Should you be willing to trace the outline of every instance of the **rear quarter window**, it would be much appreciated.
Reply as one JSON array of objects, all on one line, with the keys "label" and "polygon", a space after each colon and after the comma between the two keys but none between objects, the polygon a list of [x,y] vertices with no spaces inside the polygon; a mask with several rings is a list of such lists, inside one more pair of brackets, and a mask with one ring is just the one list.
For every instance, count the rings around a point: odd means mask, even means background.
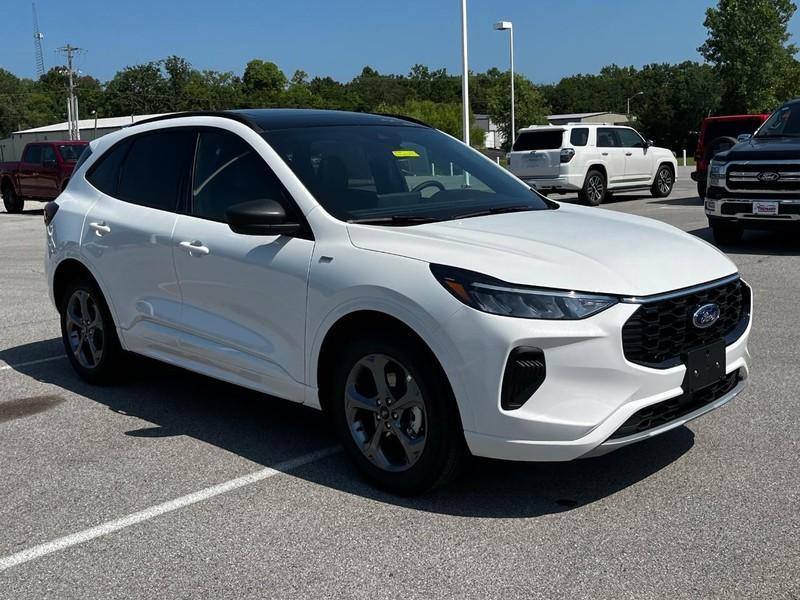
[{"label": "rear quarter window", "polygon": [[589,128],[576,128],[571,131],[570,138],[570,143],[574,146],[586,146],[588,142],[589,132]]},{"label": "rear quarter window", "polygon": [[563,134],[563,130],[556,130],[552,131],[545,130],[541,131],[535,131],[521,132],[513,146],[513,151],[524,151],[539,150],[558,149],[562,147]]},{"label": "rear quarter window", "polygon": [[129,147],[129,140],[126,139],[114,146],[103,154],[88,171],[86,178],[95,188],[108,195],[116,197],[121,165]]}]

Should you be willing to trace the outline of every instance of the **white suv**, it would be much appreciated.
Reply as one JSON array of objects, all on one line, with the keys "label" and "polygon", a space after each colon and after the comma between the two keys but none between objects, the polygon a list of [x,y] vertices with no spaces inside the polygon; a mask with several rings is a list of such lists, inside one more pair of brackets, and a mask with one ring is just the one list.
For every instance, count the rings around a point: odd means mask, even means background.
[{"label": "white suv", "polygon": [[375,482],[402,493],[423,491],[455,474],[467,454],[515,460],[563,461],[606,452],[674,428],[731,400],[747,379],[751,302],[749,289],[727,257],[698,238],[656,221],[547,200],[490,160],[450,136],[416,122],[384,116],[331,111],[255,110],[199,115],[175,115],[135,125],[92,141],[64,194],[45,208],[48,287],[60,315],[64,346],[76,372],[90,382],[108,381],[123,365],[126,350],[324,411],[354,462]]},{"label": "white suv", "polygon": [[628,127],[600,124],[568,124],[561,126],[534,126],[520,130],[509,156],[511,172],[535,189],[545,194],[552,192],[564,193],[577,192],[583,202],[595,206],[600,204],[613,192],[649,190],[654,197],[667,197],[671,192],[677,175],[677,161],[670,150],[654,146],[633,129]]}]

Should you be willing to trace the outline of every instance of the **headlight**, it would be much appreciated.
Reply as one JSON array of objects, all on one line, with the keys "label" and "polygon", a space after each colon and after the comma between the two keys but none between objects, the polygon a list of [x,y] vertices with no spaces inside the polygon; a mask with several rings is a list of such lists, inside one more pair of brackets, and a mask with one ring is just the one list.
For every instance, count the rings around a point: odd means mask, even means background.
[{"label": "headlight", "polygon": [[617,299],[609,296],[577,292],[546,289],[514,285],[467,270],[432,264],[431,270],[436,279],[454,296],[463,303],[478,310],[492,314],[522,318],[556,320],[572,320],[583,319],[607,309],[617,303]]},{"label": "headlight", "polygon": [[709,167],[709,185],[718,187],[723,185],[725,174],[725,163],[717,162],[712,160]]}]

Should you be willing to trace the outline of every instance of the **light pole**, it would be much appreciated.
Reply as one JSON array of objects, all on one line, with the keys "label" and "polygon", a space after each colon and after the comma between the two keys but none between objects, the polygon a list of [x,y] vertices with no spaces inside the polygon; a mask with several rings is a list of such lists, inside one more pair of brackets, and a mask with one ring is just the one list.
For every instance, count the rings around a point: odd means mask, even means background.
[{"label": "light pole", "polygon": [[510,70],[511,92],[511,135],[510,144],[513,146],[516,134],[515,123],[515,93],[514,70],[514,49],[513,24],[509,21],[500,21],[494,25],[494,29],[500,31],[508,30],[510,35]]},{"label": "light pole", "polygon": [[461,0],[462,34],[462,107],[463,137],[464,143],[470,145],[470,133],[469,128],[470,124],[469,113],[469,94],[468,75],[469,77],[468,64],[467,35],[467,0]]},{"label": "light pole", "polygon": [[635,94],[627,99],[627,108],[626,117],[627,115],[629,122],[630,120],[630,103],[632,99],[639,96],[644,95],[644,91],[640,91]]}]

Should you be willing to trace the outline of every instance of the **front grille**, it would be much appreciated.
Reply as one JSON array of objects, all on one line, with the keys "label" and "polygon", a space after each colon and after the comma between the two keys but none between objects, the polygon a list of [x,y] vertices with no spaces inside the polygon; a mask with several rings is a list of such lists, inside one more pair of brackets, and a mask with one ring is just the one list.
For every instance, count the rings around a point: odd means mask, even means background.
[{"label": "front grille", "polygon": [[[750,297],[749,287],[739,279],[712,288],[676,296],[653,302],[644,302],[622,327],[622,340],[625,357],[631,362],[654,368],[669,368],[682,363],[685,352],[724,338],[729,345],[745,331],[749,319]],[[720,318],[710,327],[701,330],[693,324],[693,315],[698,308],[709,303],[717,304],[720,309]]]},{"label": "front grille", "polygon": [[644,408],[636,412],[618,429],[608,439],[622,438],[656,428],[671,422],[709,404],[725,395],[735,388],[740,378],[739,371],[735,371],[717,383],[697,391],[692,394],[683,394],[679,396]]},{"label": "front grille", "polygon": [[[724,202],[721,206],[721,214],[725,215],[748,214],[753,214],[753,209],[752,202]],[[796,215],[800,214],[800,204],[779,204],[779,215]]]},{"label": "front grille", "polygon": [[[730,164],[727,170],[727,187],[732,190],[753,190],[783,192],[800,190],[800,164],[782,164],[755,163],[751,164]],[[777,173],[779,177],[776,181],[762,181],[758,176],[762,173]]]}]

